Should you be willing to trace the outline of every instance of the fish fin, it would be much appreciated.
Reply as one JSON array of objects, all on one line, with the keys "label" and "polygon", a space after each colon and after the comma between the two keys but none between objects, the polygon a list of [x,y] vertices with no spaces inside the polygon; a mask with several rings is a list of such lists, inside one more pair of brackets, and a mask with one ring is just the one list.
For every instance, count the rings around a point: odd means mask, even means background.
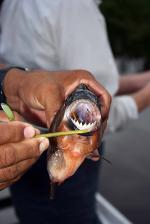
[{"label": "fish fin", "polygon": [[51,182],[50,183],[50,196],[49,194],[50,200],[53,200],[55,195],[55,185],[56,187],[55,183]]},{"label": "fish fin", "polygon": [[87,156],[87,159],[90,159],[94,161],[98,161],[100,158],[100,156],[98,150],[97,149],[95,150]]}]

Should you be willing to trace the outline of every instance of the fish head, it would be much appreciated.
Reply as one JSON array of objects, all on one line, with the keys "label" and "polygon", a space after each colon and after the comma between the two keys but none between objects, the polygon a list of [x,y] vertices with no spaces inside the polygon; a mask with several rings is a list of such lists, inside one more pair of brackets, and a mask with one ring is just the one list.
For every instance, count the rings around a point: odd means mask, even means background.
[{"label": "fish head", "polygon": [[92,158],[95,160],[99,158],[98,154],[95,154],[100,142],[101,132],[101,117],[100,108],[98,104],[91,98],[87,97],[88,94],[85,93],[85,97],[81,94],[77,97],[70,101],[65,104],[62,110],[58,114],[58,118],[56,115],[56,120],[54,123],[54,130],[59,131],[82,130],[88,130],[89,132],[85,134],[77,134],[65,136],[60,136],[56,138],[51,140],[51,145],[54,149],[48,158],[48,171],[52,182],[56,182],[60,183],[69,177],[72,176],[86,158]]}]

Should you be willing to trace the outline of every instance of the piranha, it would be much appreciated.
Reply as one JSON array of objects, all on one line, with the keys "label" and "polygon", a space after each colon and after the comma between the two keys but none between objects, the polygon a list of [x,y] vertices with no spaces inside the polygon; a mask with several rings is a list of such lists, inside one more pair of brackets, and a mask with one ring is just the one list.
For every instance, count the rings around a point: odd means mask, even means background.
[{"label": "piranha", "polygon": [[92,92],[84,84],[80,84],[75,91],[72,92],[70,96],[66,99],[64,104],[60,110],[55,117],[50,130],[52,132],[60,131],[79,130],[89,129],[89,132],[85,134],[78,134],[65,136],[61,136],[54,138],[50,138],[50,147],[48,151],[47,167],[50,179],[52,183],[62,183],[66,179],[73,175],[86,158],[89,158],[95,161],[99,159],[98,147],[99,147],[101,135],[101,119],[100,102],[98,97]]}]

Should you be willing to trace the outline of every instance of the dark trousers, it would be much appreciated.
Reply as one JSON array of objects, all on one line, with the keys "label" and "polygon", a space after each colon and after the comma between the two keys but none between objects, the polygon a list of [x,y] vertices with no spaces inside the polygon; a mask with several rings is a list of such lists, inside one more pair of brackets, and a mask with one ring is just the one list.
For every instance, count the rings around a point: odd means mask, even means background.
[{"label": "dark trousers", "polygon": [[49,200],[50,185],[50,181],[47,173],[46,166],[46,155],[44,154],[36,164],[15,184],[11,188],[11,192],[16,212],[21,224],[34,224],[32,223],[41,224],[99,224],[95,211],[95,199],[94,195],[97,190],[100,161],[96,162],[87,159],[81,166],[74,175],[59,186],[56,187],[55,192],[55,196],[53,200]]}]

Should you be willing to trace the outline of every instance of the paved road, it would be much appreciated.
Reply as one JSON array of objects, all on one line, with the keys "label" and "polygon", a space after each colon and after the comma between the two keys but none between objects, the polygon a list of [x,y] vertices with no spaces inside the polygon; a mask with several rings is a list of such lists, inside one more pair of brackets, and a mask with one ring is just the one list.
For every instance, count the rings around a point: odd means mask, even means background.
[{"label": "paved road", "polygon": [[124,131],[112,135],[108,137],[106,144],[106,152],[105,156],[111,160],[114,165],[110,166],[104,162],[102,167],[101,174],[101,191],[104,196],[118,208],[132,221],[136,224],[150,224],[150,108],[143,113],[141,115],[139,120],[130,124]]}]

